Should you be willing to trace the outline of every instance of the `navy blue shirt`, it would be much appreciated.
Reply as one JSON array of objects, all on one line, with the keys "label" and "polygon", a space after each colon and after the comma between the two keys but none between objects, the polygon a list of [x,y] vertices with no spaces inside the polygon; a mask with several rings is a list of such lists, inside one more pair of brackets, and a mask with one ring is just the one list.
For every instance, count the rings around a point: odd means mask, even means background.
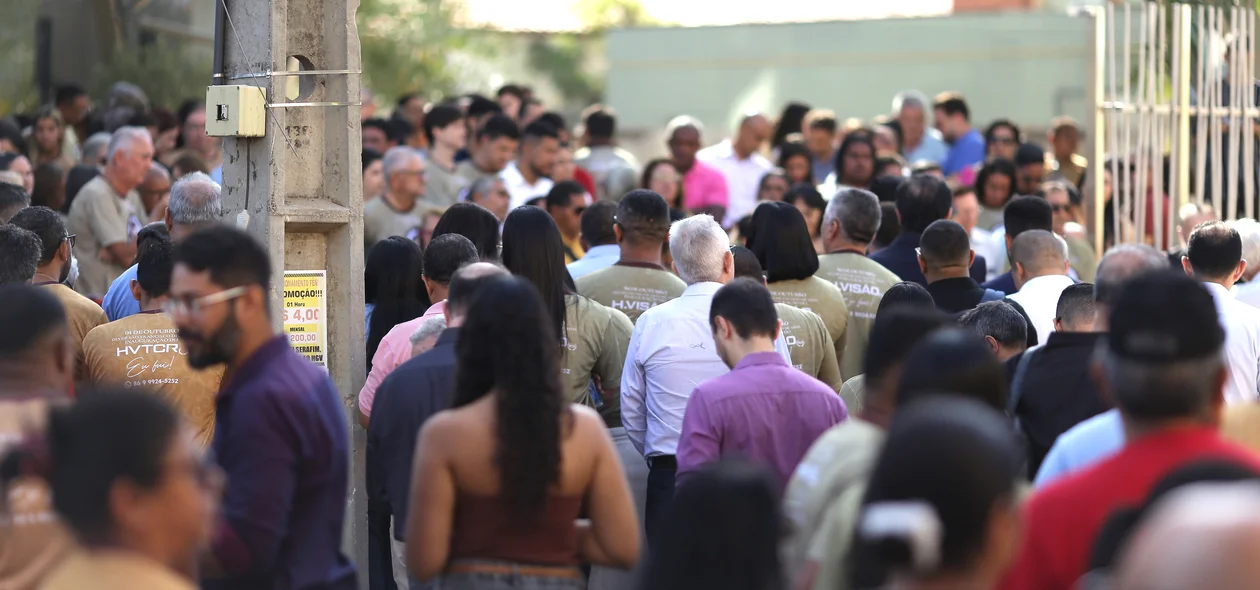
[{"label": "navy blue shirt", "polygon": [[[896,275],[903,281],[914,282],[926,287],[926,280],[921,271],[918,262],[918,257],[915,249],[919,247],[921,234],[917,232],[903,231],[885,248],[871,254],[869,258],[879,263]],[[983,281],[987,271],[987,265],[983,256],[977,254],[969,272],[970,276],[978,282]]]},{"label": "navy blue shirt", "polygon": [[440,334],[434,348],[409,360],[390,373],[378,389],[373,404],[367,439],[366,475],[369,495],[389,505],[394,518],[394,535],[397,540],[404,541],[413,457],[418,433],[425,421],[438,412],[449,407],[453,389],[459,328],[448,328]]},{"label": "navy blue shirt", "polygon": [[218,395],[213,451],[227,476],[220,527],[213,544],[213,554],[228,576],[202,581],[204,590],[300,589],[305,590],[351,590],[357,587],[354,567],[341,551],[349,473],[349,438],[344,405],[327,373],[292,350],[285,335],[271,338],[240,366]]}]

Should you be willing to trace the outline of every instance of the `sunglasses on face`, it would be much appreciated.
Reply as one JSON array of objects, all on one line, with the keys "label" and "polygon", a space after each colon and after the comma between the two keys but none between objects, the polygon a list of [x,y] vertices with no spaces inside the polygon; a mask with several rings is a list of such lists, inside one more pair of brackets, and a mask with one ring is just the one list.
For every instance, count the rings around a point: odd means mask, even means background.
[{"label": "sunglasses on face", "polygon": [[1052,211],[1056,213],[1065,212],[1069,211],[1071,206],[1070,205],[1056,204],[1051,204]]},{"label": "sunglasses on face", "polygon": [[1010,137],[999,136],[993,138],[993,142],[999,144],[1009,145],[1017,143],[1016,138]]}]

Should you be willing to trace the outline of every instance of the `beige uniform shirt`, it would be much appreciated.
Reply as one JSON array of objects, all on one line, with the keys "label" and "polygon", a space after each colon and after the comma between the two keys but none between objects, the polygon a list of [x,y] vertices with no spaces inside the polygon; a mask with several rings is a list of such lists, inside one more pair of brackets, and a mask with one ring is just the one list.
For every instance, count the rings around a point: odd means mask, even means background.
[{"label": "beige uniform shirt", "polygon": [[458,201],[462,191],[470,185],[469,181],[457,175],[455,169],[447,170],[435,162],[428,160],[429,165],[426,176],[425,201],[436,207],[446,208]]},{"label": "beige uniform shirt", "polygon": [[113,281],[127,269],[131,261],[120,264],[100,261],[101,250],[111,245],[134,241],[146,218],[143,205],[137,192],[131,191],[121,198],[101,175],[85,184],[73,201],[68,214],[67,227],[69,232],[77,235],[74,252],[79,262],[80,274],[74,289],[85,295],[102,295],[107,292]]},{"label": "beige uniform shirt", "polygon": [[611,146],[598,146],[594,147],[583,147],[574,154],[576,164],[590,172],[595,181],[597,197],[602,200],[618,201],[627,193],[636,188],[639,180],[638,163],[632,154],[620,148]]},{"label": "beige uniform shirt", "polygon": [[482,171],[474,165],[471,159],[457,163],[454,174],[469,186],[481,178],[489,176],[498,176],[498,173],[490,173]]},{"label": "beige uniform shirt", "polygon": [[845,355],[849,312],[843,295],[840,289],[828,281],[816,275],[802,280],[787,280],[775,282],[768,285],[775,302],[782,303],[813,312],[821,317],[833,343],[835,356],[841,363]]},{"label": "beige uniform shirt", "polygon": [[363,231],[365,257],[375,243],[392,236],[402,236],[418,243],[420,231],[424,226],[424,214],[427,209],[427,204],[418,198],[409,211],[398,211],[382,197],[375,197],[363,205]]},{"label": "beige uniform shirt", "polygon": [[163,313],[141,313],[98,327],[90,332],[84,342],[85,374],[91,383],[121,385],[127,388],[142,387],[161,395],[180,411],[198,433],[198,442],[207,447],[213,438],[215,419],[215,401],[224,369],[222,365],[200,371],[188,366],[185,347],[179,340],[174,322]]},{"label": "beige uniform shirt", "polygon": [[[34,590],[45,577],[73,548],[74,542],[53,511],[50,490],[42,479],[24,476],[14,481],[7,491],[7,504],[0,516],[0,587],[9,590]],[[30,397],[22,399],[7,399],[0,401],[0,453],[6,453],[26,436],[43,430],[49,406],[48,400],[42,397]]]},{"label": "beige uniform shirt", "polygon": [[[602,305],[586,297],[571,295],[566,298],[565,336],[562,341],[563,351],[561,366],[562,382],[573,403],[579,403],[596,408],[604,418],[609,427],[621,427],[620,406],[620,386],[623,366],[634,325],[624,313]],[[602,405],[596,403],[591,392],[591,381],[596,378],[600,388]]]},{"label": "beige uniform shirt", "polygon": [[96,590],[196,590],[196,584],[162,565],[145,557],[122,550],[104,550],[90,551],[80,550],[65,560],[48,578],[39,590],[81,590],[89,588]]},{"label": "beige uniform shirt", "polygon": [[782,332],[790,353],[792,363],[794,367],[826,384],[838,393],[843,383],[840,373],[832,339],[827,330],[822,319],[818,314],[781,303],[776,303],[775,307],[782,324]]},{"label": "beige uniform shirt", "polygon": [[623,312],[633,323],[648,309],[681,296],[687,285],[674,274],[657,265],[621,261],[611,266],[581,277],[575,283],[580,294],[601,304]]},{"label": "beige uniform shirt", "polygon": [[[820,267],[815,276],[832,283],[841,291],[849,313],[849,322],[846,334],[845,354],[840,360],[842,378],[849,379],[861,373],[870,333],[873,326],[876,312],[883,295],[887,290],[900,281],[899,277],[880,264],[858,253],[847,252],[819,256]],[[850,406],[851,413],[855,410]]]},{"label": "beige uniform shirt", "polygon": [[841,398],[845,403],[850,415],[854,415],[863,409],[864,396],[865,392],[864,374],[859,374],[845,381],[840,391]]},{"label": "beige uniform shirt", "polygon": [[83,342],[89,332],[96,327],[107,323],[108,319],[103,309],[97,304],[71,289],[61,284],[54,283],[42,286],[55,296],[62,305],[66,313],[75,354],[76,369],[75,370],[76,380],[85,380],[83,357]]}]

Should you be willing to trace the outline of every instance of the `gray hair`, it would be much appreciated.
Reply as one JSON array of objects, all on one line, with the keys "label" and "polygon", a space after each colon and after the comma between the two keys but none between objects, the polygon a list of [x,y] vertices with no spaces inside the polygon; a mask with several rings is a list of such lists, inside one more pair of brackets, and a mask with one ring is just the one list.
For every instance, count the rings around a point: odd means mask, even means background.
[{"label": "gray hair", "polygon": [[477,197],[487,194],[497,183],[501,183],[502,179],[497,176],[489,175],[491,176],[481,176],[471,184],[467,190],[467,200],[471,202]]},{"label": "gray hair", "polygon": [[391,175],[398,170],[414,159],[424,160],[423,156],[415,150],[407,146],[398,146],[388,149],[382,159],[382,166],[385,183],[388,185]]},{"label": "gray hair", "polygon": [[1010,304],[1004,301],[990,301],[979,305],[963,314],[959,320],[960,325],[970,329],[982,337],[989,336],[1006,348],[1024,349],[1027,345],[1027,324],[1023,316]]},{"label": "gray hair", "polygon": [[112,139],[112,134],[105,132],[97,132],[88,137],[81,145],[81,163],[85,161],[91,163],[88,165],[98,165],[104,155]]},{"label": "gray hair", "polygon": [[899,114],[903,108],[909,107],[923,109],[925,110],[930,103],[926,96],[921,92],[917,90],[903,90],[895,95],[892,102],[892,114]]},{"label": "gray hair", "polygon": [[1117,295],[1125,283],[1138,276],[1150,272],[1170,269],[1170,264],[1166,255],[1152,247],[1144,244],[1123,244],[1114,247],[1103,255],[1096,269],[1094,287],[1094,297],[1096,302],[1107,304]]},{"label": "gray hair", "polygon": [[1253,219],[1244,218],[1229,223],[1239,234],[1242,240],[1242,257],[1247,263],[1248,272],[1256,270],[1260,264],[1260,223]]},{"label": "gray hair", "polygon": [[1111,396],[1124,414],[1138,419],[1161,420],[1172,418],[1198,417],[1206,415],[1219,392],[1217,378],[1225,366],[1221,351],[1200,358],[1167,362],[1145,362],[1119,357],[1112,352],[1105,341],[1100,341],[1095,353],[1095,360],[1101,365]]},{"label": "gray hair", "polygon": [[151,142],[151,137],[147,129],[141,127],[129,126],[125,126],[117,129],[113,134],[108,145],[107,156],[107,161],[113,161],[118,151],[122,150],[127,151],[133,148],[135,144],[142,141]]},{"label": "gray hair", "polygon": [[878,197],[869,191],[856,188],[842,188],[829,201],[825,211],[823,223],[824,227],[829,226],[833,221],[838,223],[841,231],[849,241],[869,245],[874,239],[881,224],[881,211]]},{"label": "gray hair", "polygon": [[710,215],[704,214],[690,217],[673,223],[670,229],[669,240],[670,251],[680,278],[689,285],[701,282],[715,282],[720,279],[726,255],[730,252],[729,236]]},{"label": "gray hair", "polygon": [[203,225],[217,222],[222,216],[221,187],[206,174],[199,172],[192,172],[180,178],[171,188],[168,210],[172,223],[182,225]]},{"label": "gray hair", "polygon": [[422,322],[420,326],[410,335],[410,345],[414,346],[427,339],[438,336],[446,327],[446,322],[444,316],[443,315],[432,316]]},{"label": "gray hair", "polygon": [[[0,182],[5,185],[0,187],[0,225],[6,223],[16,214],[30,205],[30,195],[26,193],[21,183],[22,178],[18,177],[16,182],[10,182],[4,178],[0,178]],[[0,175],[8,174],[7,170]]]},{"label": "gray hair", "polygon": [[1046,230],[1030,230],[1019,234],[1013,241],[1011,249],[1011,258],[1013,262],[1021,264],[1027,272],[1034,273],[1053,271],[1061,271],[1068,258],[1066,243],[1056,235]]}]

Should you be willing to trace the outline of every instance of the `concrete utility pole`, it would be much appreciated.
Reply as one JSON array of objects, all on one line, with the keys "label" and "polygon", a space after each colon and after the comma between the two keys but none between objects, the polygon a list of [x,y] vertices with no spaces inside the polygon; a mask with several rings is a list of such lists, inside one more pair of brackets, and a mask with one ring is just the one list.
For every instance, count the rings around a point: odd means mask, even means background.
[{"label": "concrete utility pole", "polygon": [[[266,89],[267,113],[265,137],[224,139],[223,199],[229,222],[241,222],[240,212],[248,212],[247,230],[266,245],[274,265],[271,289],[273,320],[279,329],[283,316],[284,270],[327,270],[327,367],[342,396],[352,441],[351,495],[347,511],[346,551],[358,568],[361,587],[367,588],[366,496],[364,488],[365,431],[357,425],[357,394],[364,381],[366,362],[364,314],[360,109],[360,46],[355,19],[359,0],[219,0],[220,21],[216,27],[216,84],[254,85]],[[216,117],[213,105],[206,116]],[[292,75],[295,70],[311,73]]]}]

